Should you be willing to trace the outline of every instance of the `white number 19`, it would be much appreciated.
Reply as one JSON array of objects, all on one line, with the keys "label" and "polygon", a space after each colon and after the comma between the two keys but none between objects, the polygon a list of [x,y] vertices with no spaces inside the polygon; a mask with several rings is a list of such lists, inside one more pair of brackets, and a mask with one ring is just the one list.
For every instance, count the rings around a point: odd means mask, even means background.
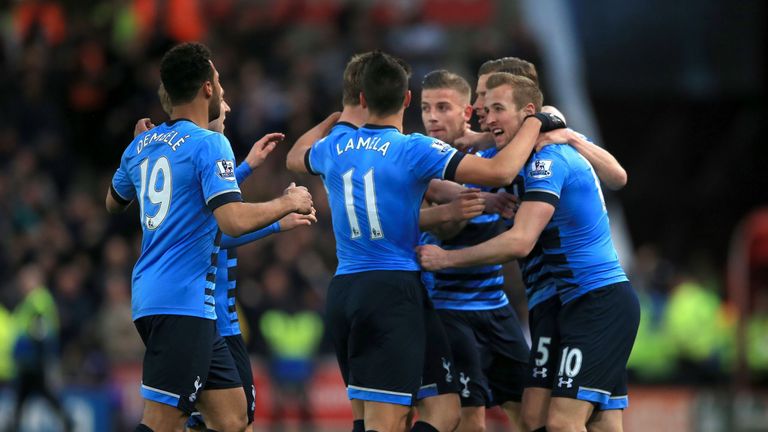
[{"label": "white number 19", "polygon": [[[172,182],[170,165],[168,159],[164,157],[160,157],[153,166],[149,178],[149,182],[147,185],[147,174],[149,162],[148,158],[143,161],[140,165],[141,175],[140,194],[139,192],[140,213],[143,224],[150,230],[155,230],[160,226],[168,214],[171,202]],[[145,206],[144,203],[145,191],[151,203],[160,206],[154,215],[145,214],[144,210]],[[159,189],[156,188],[158,177],[162,172],[162,183]]]}]

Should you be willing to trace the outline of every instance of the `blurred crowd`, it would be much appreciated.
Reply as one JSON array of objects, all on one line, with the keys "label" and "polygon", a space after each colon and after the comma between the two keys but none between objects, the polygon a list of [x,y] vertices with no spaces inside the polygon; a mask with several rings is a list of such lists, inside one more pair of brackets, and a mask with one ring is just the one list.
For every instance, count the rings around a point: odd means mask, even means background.
[{"label": "blurred crowd", "polygon": [[[538,49],[517,17],[514,3],[485,0],[360,1],[264,0],[120,0],[105,2],[29,0],[14,2],[1,12],[0,79],[6,84],[2,90],[0,125],[0,381],[9,381],[14,375],[14,345],[17,335],[28,330],[15,313],[26,299],[21,269],[34,265],[55,303],[54,312],[47,311],[58,332],[56,346],[65,383],[94,384],[108,383],[113,366],[140,361],[144,349],[130,319],[130,274],[142,240],[135,207],[122,215],[110,217],[103,208],[105,192],[138,118],[149,116],[156,124],[166,119],[157,99],[159,59],[163,52],[180,40],[202,40],[211,47],[231,111],[225,127],[238,159],[244,156],[252,143],[267,132],[284,131],[289,143],[330,112],[341,108],[341,72],[351,53],[380,48],[401,56],[414,67],[413,91],[425,73],[439,67],[454,70],[472,80],[479,64],[490,58],[512,55],[538,62]],[[284,169],[286,148],[278,148],[242,187],[247,200],[266,200],[279,194],[292,180],[311,188],[320,221],[316,227],[279,234],[239,249],[238,296],[245,339],[251,352],[268,358],[311,358],[325,349],[321,318],[325,290],[335,267],[334,245],[325,193],[318,178],[293,176]],[[632,365],[640,381],[723,381],[733,367],[735,314],[723,303],[721,278],[705,266],[684,271],[668,263],[650,246],[638,249],[632,281],[642,296],[643,320]],[[272,368],[276,378],[290,380],[305,379],[311,371],[305,365]],[[407,114],[406,130],[421,131],[418,109]],[[768,372],[768,353],[756,353],[756,368]],[[521,299],[521,288],[512,282],[512,298]],[[525,304],[517,305],[524,320]]]}]

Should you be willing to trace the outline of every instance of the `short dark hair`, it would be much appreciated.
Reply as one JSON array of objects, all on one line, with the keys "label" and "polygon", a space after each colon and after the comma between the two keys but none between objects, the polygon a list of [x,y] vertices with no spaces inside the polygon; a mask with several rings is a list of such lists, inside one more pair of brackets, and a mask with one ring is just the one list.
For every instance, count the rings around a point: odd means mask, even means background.
[{"label": "short dark hair", "polygon": [[183,104],[193,100],[201,87],[206,81],[213,81],[214,76],[211,62],[211,52],[206,46],[200,43],[184,43],[175,46],[164,55],[161,61],[160,67],[161,81],[173,105]]},{"label": "short dark hair", "polygon": [[516,108],[521,109],[529,103],[533,104],[536,112],[540,112],[543,101],[543,97],[541,92],[535,82],[523,76],[502,72],[490,74],[486,84],[486,89],[488,90],[505,85],[509,85],[513,90],[513,97]]},{"label": "short dark hair", "polygon": [[499,72],[504,72],[525,77],[533,81],[538,86],[539,84],[537,71],[535,67],[531,62],[515,57],[505,57],[487,61],[481,65],[477,76]]},{"label": "short dark hair", "polygon": [[362,78],[362,90],[367,102],[370,113],[381,116],[394,114],[402,108],[408,86],[408,74],[399,61],[395,58],[380,51],[374,51],[365,66]]},{"label": "short dark hair", "polygon": [[471,98],[471,87],[465,79],[457,74],[448,71],[443,69],[432,71],[425,75],[422,84],[422,90],[435,89],[451,89],[457,91],[468,103]]},{"label": "short dark hair", "polygon": [[[362,75],[367,61],[371,58],[373,51],[357,54],[351,57],[346,66],[343,75],[343,87],[342,91],[343,95],[342,104],[345,106],[358,106],[360,102],[359,95],[362,91]],[[394,58],[403,68],[406,72],[407,77],[410,78],[411,74],[411,68],[406,62],[398,58]]]}]

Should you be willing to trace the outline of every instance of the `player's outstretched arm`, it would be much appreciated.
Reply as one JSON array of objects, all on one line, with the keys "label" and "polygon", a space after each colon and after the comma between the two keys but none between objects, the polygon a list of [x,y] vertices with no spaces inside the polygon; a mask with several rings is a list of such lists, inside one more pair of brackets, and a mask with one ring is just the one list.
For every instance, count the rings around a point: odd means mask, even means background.
[{"label": "player's outstretched arm", "polygon": [[540,119],[535,117],[527,117],[515,136],[500,152],[490,159],[475,157],[463,157],[456,170],[455,180],[460,183],[469,183],[490,186],[504,186],[511,183],[529,157],[536,143],[539,133],[542,128],[542,123]]},{"label": "player's outstretched arm", "polygon": [[495,145],[494,138],[492,134],[488,132],[475,132],[468,128],[467,128],[464,135],[454,140],[453,145],[457,150],[467,153],[468,152],[474,152],[494,147]]},{"label": "player's outstretched arm", "polygon": [[310,215],[313,211],[311,195],[305,187],[292,184],[286,190],[283,196],[267,202],[256,203],[231,202],[214,209],[214,215],[223,233],[230,236],[235,237],[260,229],[289,214],[294,212]]},{"label": "player's outstretched arm", "polygon": [[423,269],[430,271],[435,271],[446,268],[465,267],[480,265],[499,264],[526,256],[530,253],[543,230],[553,215],[555,208],[551,204],[537,201],[526,201],[521,206],[515,219],[515,225],[511,229],[496,237],[475,246],[458,250],[447,251],[433,245],[419,246],[416,251]]},{"label": "player's outstretched arm", "polygon": [[309,226],[318,221],[317,220],[314,209],[307,215],[292,213],[266,227],[253,232],[239,237],[232,237],[227,235],[223,235],[221,241],[221,248],[228,249],[238,247],[261,239],[276,233],[288,231],[301,226]]},{"label": "player's outstretched arm", "polygon": [[622,188],[626,185],[628,179],[626,171],[611,153],[596,144],[589,141],[581,134],[570,129],[558,129],[542,134],[539,138],[537,145],[537,151],[543,146],[549,143],[568,143],[590,162],[600,180],[611,190],[618,190]]},{"label": "player's outstretched arm", "polygon": [[454,200],[447,204],[422,208],[420,211],[419,222],[419,228],[423,231],[435,229],[447,223],[452,225],[462,223],[483,213],[485,206],[485,200],[482,193],[479,189],[464,189]]},{"label": "player's outstretched arm", "polygon": [[457,198],[462,191],[465,190],[465,187],[455,182],[447,180],[434,179],[430,181],[429,186],[425,194],[425,199],[431,203],[444,204],[449,203]]},{"label": "player's outstretched arm", "polygon": [[289,170],[300,173],[308,173],[305,163],[305,156],[307,152],[314,143],[324,137],[338,120],[341,114],[340,112],[334,112],[324,120],[306,132],[296,141],[291,149],[288,153],[286,161],[286,165]]},{"label": "player's outstretched arm", "polygon": [[251,169],[254,169],[261,165],[266,159],[269,154],[275,149],[276,145],[284,140],[285,135],[281,133],[268,133],[253,144],[251,149],[245,158],[245,161]]}]

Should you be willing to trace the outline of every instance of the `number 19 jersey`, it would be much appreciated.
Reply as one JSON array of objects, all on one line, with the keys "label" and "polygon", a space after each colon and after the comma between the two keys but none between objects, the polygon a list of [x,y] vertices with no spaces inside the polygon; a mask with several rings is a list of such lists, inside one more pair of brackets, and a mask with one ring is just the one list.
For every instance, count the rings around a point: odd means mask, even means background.
[{"label": "number 19 jersey", "polygon": [[306,154],[305,161],[308,171],[316,175],[321,175],[328,194],[339,264],[335,275],[377,270],[419,271],[414,249],[419,239],[418,219],[420,207],[430,179],[452,179],[463,155],[443,142],[418,134],[405,135],[393,126],[365,125],[358,129],[349,123],[337,123],[328,135],[314,144]]},{"label": "number 19 jersey", "polygon": [[184,315],[215,319],[214,291],[220,236],[212,211],[223,204],[242,200],[234,171],[234,156],[228,140],[221,134],[202,129],[191,121],[180,119],[162,124],[136,137],[123,153],[120,165],[112,179],[111,194],[119,202],[126,204],[135,199],[139,203],[140,222],[143,232],[141,254],[133,270],[132,285],[132,312],[134,320],[149,315]]}]

